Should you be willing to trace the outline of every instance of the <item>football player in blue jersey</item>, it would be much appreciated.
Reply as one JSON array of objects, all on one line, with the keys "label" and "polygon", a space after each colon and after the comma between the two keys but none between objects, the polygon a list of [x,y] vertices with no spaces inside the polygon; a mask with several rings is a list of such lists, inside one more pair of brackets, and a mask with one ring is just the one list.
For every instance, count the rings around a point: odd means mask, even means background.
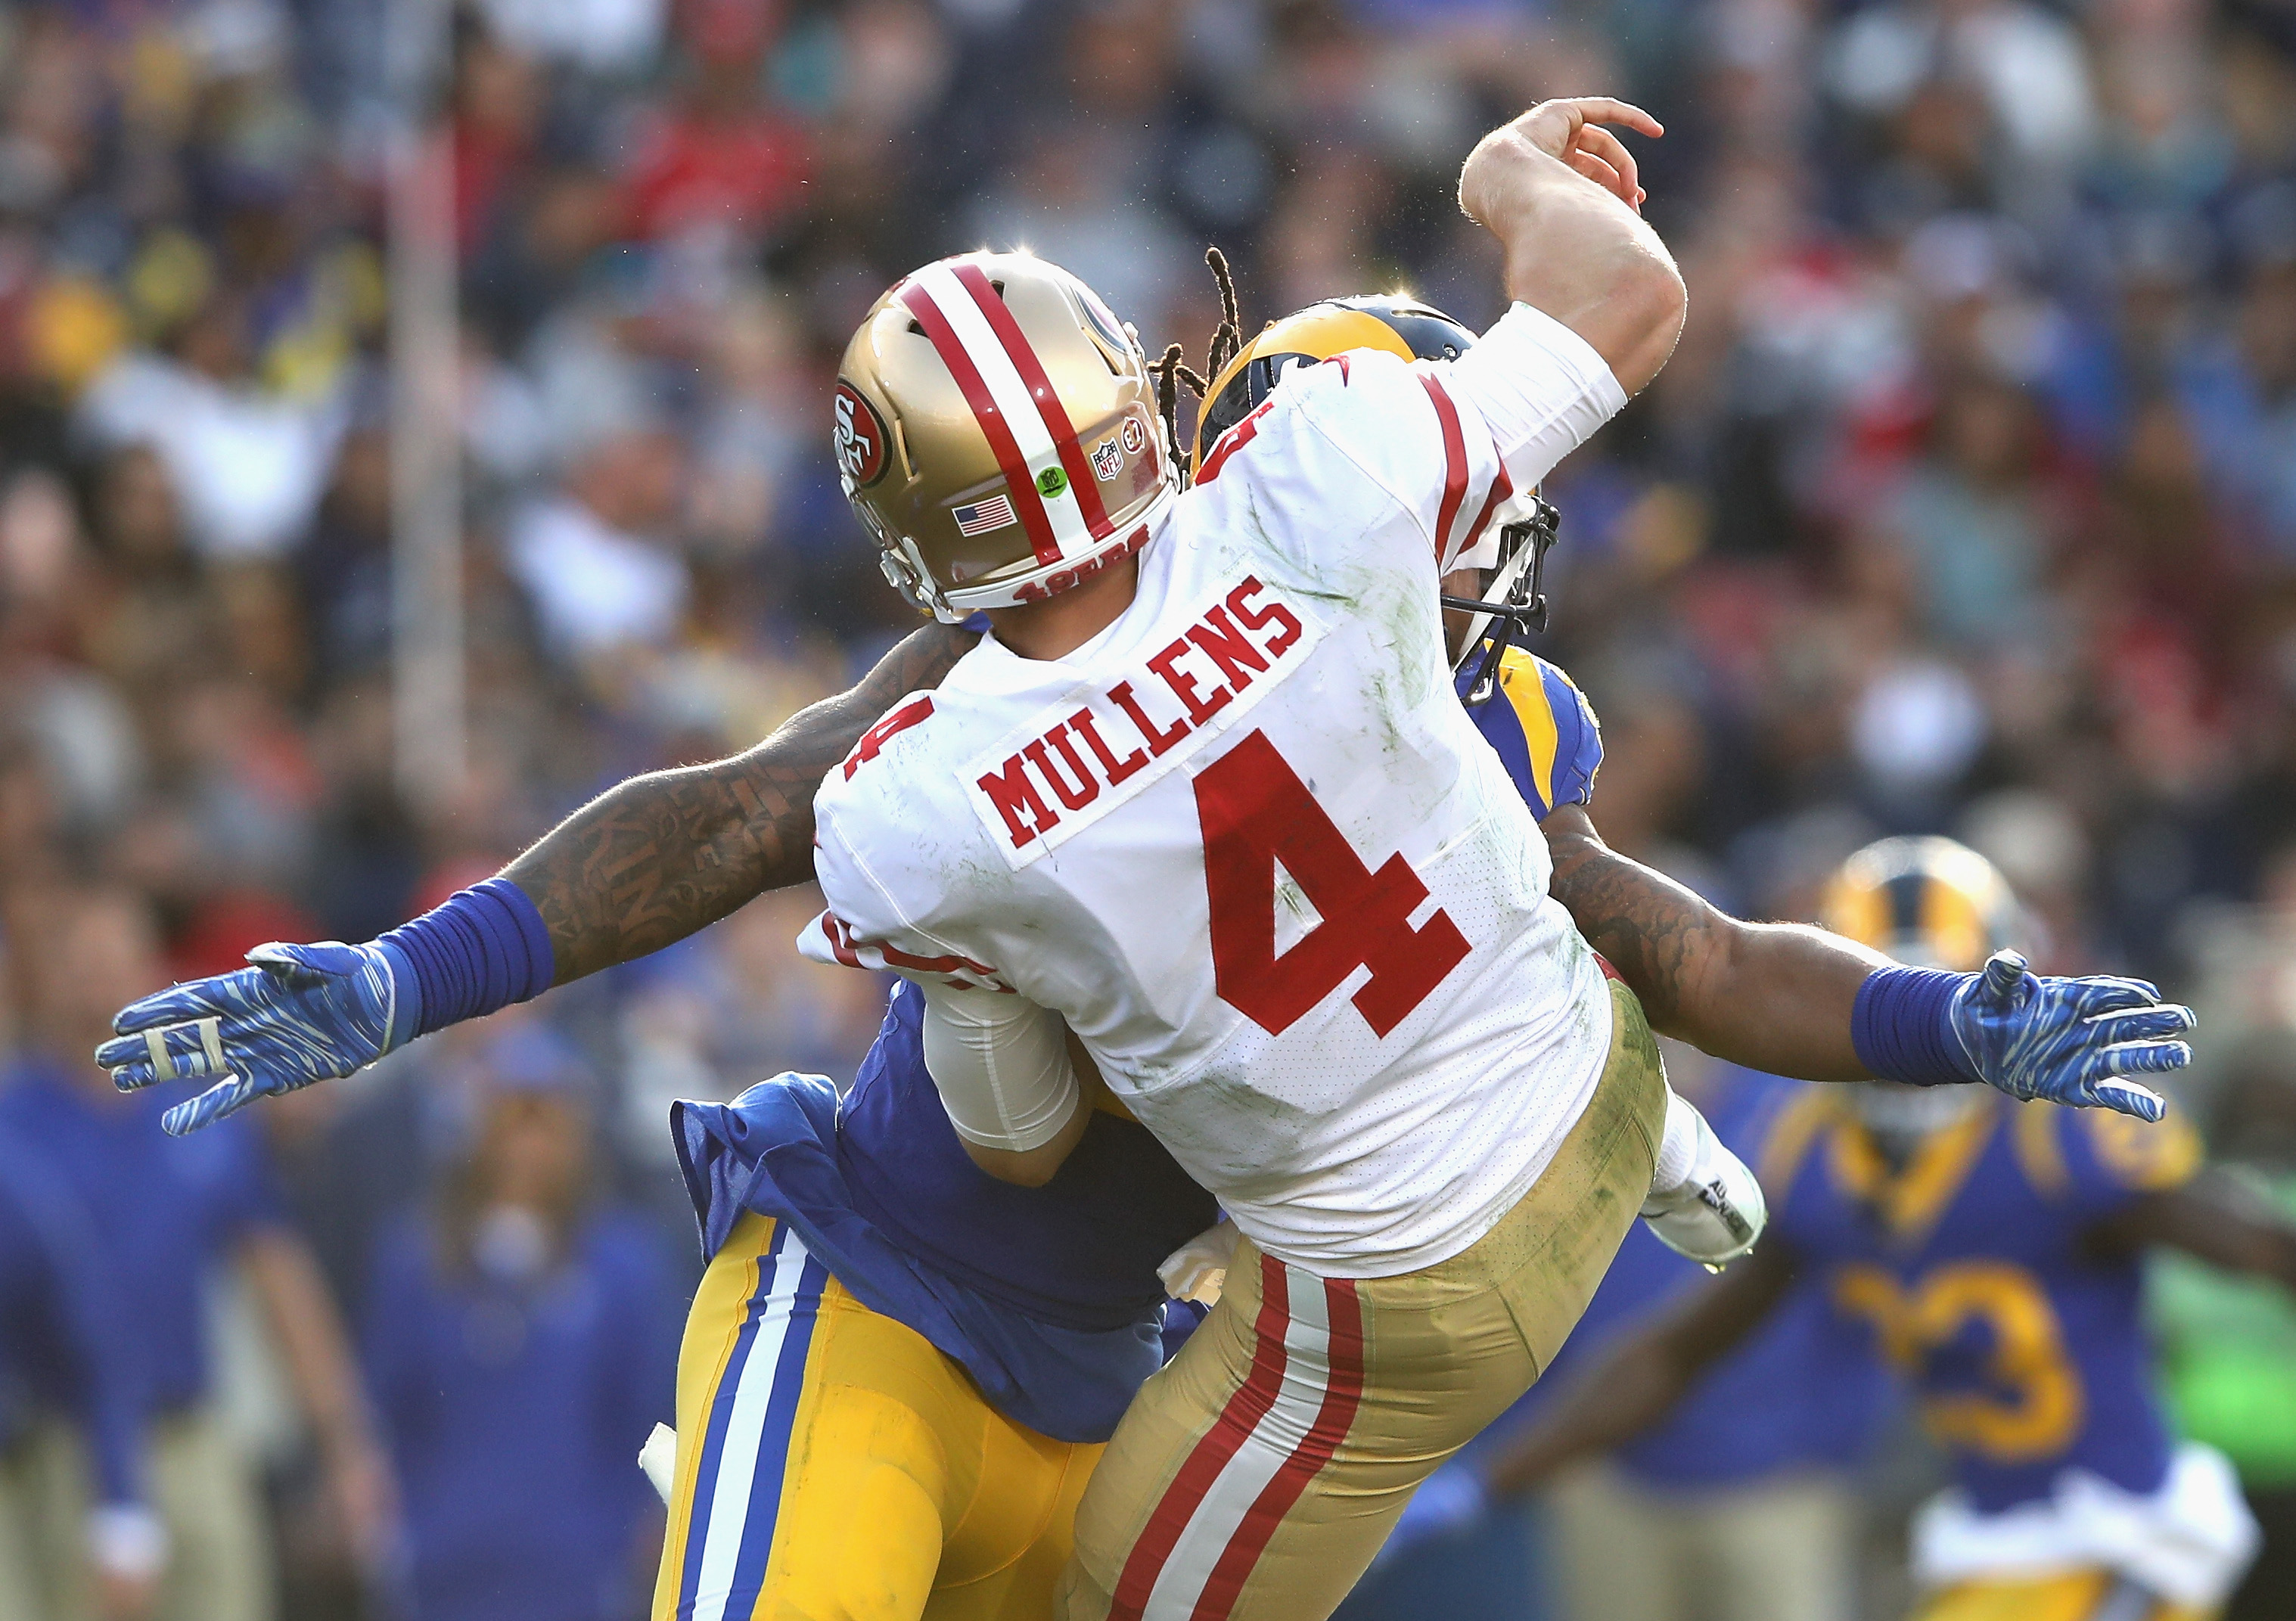
[{"label": "football player in blue jersey", "polygon": [[[785,1077],[725,1109],[681,1109],[679,1146],[715,1257],[690,1318],[680,1382],[682,1429],[656,1617],[720,1618],[793,1613],[892,1618],[1044,1613],[1095,1442],[1158,1357],[1156,1252],[1210,1215],[1146,1135],[1110,1107],[1096,1112],[1078,1160],[1040,1189],[996,1191],[972,1172],[921,1062],[914,993],[903,993],[857,1090],[840,1105],[824,1081]],[[758,748],[729,761],[633,780],[582,810],[493,879],[374,943],[259,948],[250,969],[166,991],[125,1010],[100,1057],[124,1087],[203,1077],[214,1084],[170,1113],[170,1130],[192,1130],[255,1099],[349,1072],[408,1039],[671,943],[766,890],[808,878],[811,789],[842,760],[865,758],[905,712],[896,700],[939,681],[972,637],[948,626],[918,632],[852,692],[807,711]],[[1876,1071],[2144,1111],[2156,1101],[2128,1077],[2181,1064],[2188,1015],[2128,986],[1912,971],[1810,929],[1739,923],[1603,846],[1583,808],[1599,747],[1591,716],[1569,684],[1499,633],[1535,617],[1536,508],[1505,555],[1479,559],[1491,601],[1465,597],[1464,683],[1518,782],[1550,815],[1555,895],[1650,1008],[1656,1027],[1747,1065],[1833,1080]],[[1366,322],[1280,323],[1229,366],[1274,360],[1240,392],[1249,404],[1290,364],[1375,341],[1423,352],[1398,322],[1354,304]],[[1732,1208],[1718,1187],[1713,1199],[1651,1211],[1661,1232],[1713,1226]]]},{"label": "football player in blue jersey", "polygon": [[[1837,1313],[1862,1322],[1912,1384],[1929,1432],[1952,1457],[1957,1484],[1922,1509],[1913,1527],[1912,1560],[1924,1621],[2196,1621],[2215,1613],[2251,1554],[2256,1533],[2227,1464],[2211,1450],[2173,1439],[2158,1398],[2141,1311],[2141,1250],[2157,1243],[2296,1288],[2296,1226],[2203,1167],[2198,1139],[2177,1114],[2152,1125],[2109,1112],[2052,1110],[1976,1090],[1923,1090],[1879,1082],[1857,1089],[1811,1089],[1777,1118],[1758,1156],[1773,1216],[1767,1234],[1746,1263],[1610,1351],[1491,1470],[1497,1488],[1521,1491],[1573,1459],[1613,1448],[1662,1419],[1703,1371],[1743,1340],[1800,1279],[1820,1281]],[[2014,930],[2014,908],[2002,879],[1977,853],[1941,838],[1886,839],[1855,855],[1836,876],[1824,904],[1829,927],[1901,957],[1947,968],[1979,964]]]}]

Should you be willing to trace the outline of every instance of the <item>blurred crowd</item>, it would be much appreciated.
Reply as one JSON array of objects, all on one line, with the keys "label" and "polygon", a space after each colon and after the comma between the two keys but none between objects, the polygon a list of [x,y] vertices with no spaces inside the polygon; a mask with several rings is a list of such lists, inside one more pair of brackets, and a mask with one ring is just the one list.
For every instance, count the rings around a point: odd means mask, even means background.
[{"label": "blurred crowd", "polygon": [[[106,1098],[86,1055],[111,1008],[168,978],[221,970],[264,939],[368,938],[496,866],[570,807],[625,774],[739,749],[857,674],[910,625],[838,493],[824,405],[842,341],[876,294],[918,261],[974,244],[1027,245],[1090,281],[1148,341],[1201,347],[1218,313],[1202,247],[1234,265],[1248,326],[1326,294],[1405,287],[1480,327],[1498,313],[1494,251],[1452,201],[1457,161],[1481,128],[1549,93],[1621,93],[1669,126],[1638,150],[1655,219],[1691,285],[1689,330],[1661,380],[1551,485],[1564,516],[1547,652],[1577,675],[1607,725],[1598,820],[1611,840],[1743,913],[1806,917],[1816,880],[1876,832],[1952,831],[1995,859],[2033,909],[2038,966],[2156,975],[2212,1021],[2195,1097],[2296,1066],[2296,28],[2287,0],[486,0],[455,9],[425,118],[451,143],[472,764],[452,790],[413,803],[393,785],[386,168],[408,44],[384,0],[20,0],[0,12],[0,1163],[51,1254],[102,1257],[148,1232],[133,1299],[48,1302],[91,1345],[135,1340],[122,1379],[165,1421],[160,1442],[50,1456],[39,1381],[0,1386],[0,1501],[116,1495],[162,1502],[164,1527],[110,1520],[103,1590],[70,1601],[217,1621],[283,1614],[564,1618],[636,1615],[655,1521],[629,1454],[668,1401],[679,1303],[694,1268],[663,1109],[788,1067],[847,1077],[877,1025],[882,987],[792,954],[806,896],[767,899],[685,946],[272,1108],[193,1160],[160,1158],[148,1112]],[[28,1367],[86,1365],[53,1344]]]}]

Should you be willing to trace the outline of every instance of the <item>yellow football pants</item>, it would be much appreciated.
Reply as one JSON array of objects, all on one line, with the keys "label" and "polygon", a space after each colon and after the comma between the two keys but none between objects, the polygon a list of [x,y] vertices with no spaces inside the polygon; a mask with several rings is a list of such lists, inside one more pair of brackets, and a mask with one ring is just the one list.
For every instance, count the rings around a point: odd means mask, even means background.
[{"label": "yellow football pants", "polygon": [[745,1214],[709,1267],[688,1318],[678,1368],[676,1476],[652,1610],[653,1621],[1036,1621],[1051,1617],[1054,1584],[1070,1551],[1074,1508],[1103,1447],[1054,1441],[1003,1418],[980,1394],[959,1366],[914,1330],[859,1304],[781,1223]]},{"label": "yellow football pants", "polygon": [[2088,1571],[2025,1580],[1977,1581],[1960,1584],[1938,1591],[1915,1609],[1914,1621],[2208,1621],[2217,1612],[2175,1606],[2137,1594],[2109,1571]]}]

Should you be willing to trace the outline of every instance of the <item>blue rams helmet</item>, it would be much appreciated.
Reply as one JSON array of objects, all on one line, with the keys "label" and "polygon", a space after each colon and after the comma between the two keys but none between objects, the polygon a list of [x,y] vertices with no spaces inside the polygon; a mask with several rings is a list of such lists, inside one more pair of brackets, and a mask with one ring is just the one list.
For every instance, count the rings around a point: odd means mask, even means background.
[{"label": "blue rams helmet", "polygon": [[[1267,399],[1290,369],[1353,351],[1379,350],[1408,360],[1454,361],[1476,343],[1476,334],[1452,316],[1404,294],[1374,294],[1327,299],[1268,324],[1218,370],[1207,389],[1189,461],[1192,472],[1201,469],[1218,440]],[[1444,607],[1468,617],[1453,663],[1460,668],[1473,656],[1483,659],[1466,701],[1478,705],[1492,696],[1506,647],[1523,633],[1545,629],[1547,610],[1539,588],[1540,564],[1555,535],[1558,514],[1536,490],[1514,494],[1497,504],[1484,530],[1461,557],[1458,568],[1477,569],[1480,587],[1476,597],[1444,597]]]},{"label": "blue rams helmet", "polygon": [[[1948,838],[1904,835],[1870,843],[1849,856],[1829,880],[1821,900],[1821,921],[1827,929],[1913,966],[1965,972],[1979,970],[1994,952],[2016,942],[2021,911],[2005,879],[1981,854]],[[1989,1099],[1988,1088],[1966,1086],[1920,1087],[1878,1080],[1856,1089],[1853,1107],[1885,1147],[1903,1153],[1915,1140],[1952,1124]]]}]

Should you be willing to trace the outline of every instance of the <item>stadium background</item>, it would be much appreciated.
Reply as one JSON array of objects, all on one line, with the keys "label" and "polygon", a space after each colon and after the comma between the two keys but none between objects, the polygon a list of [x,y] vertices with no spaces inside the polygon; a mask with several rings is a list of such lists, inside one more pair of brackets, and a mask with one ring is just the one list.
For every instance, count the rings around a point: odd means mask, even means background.
[{"label": "stadium background", "polygon": [[[1989,854],[2021,888],[2038,967],[2156,975],[2208,1022],[2188,1102],[2296,1086],[2296,12],[2284,0],[488,0],[439,20],[439,55],[378,0],[14,4],[0,14],[0,1055],[12,1076],[114,988],[102,944],[58,945],[88,913],[146,909],[175,977],[227,967],[269,937],[365,939],[481,874],[621,775],[742,747],[842,684],[903,631],[828,455],[826,400],[837,353],[874,296],[914,263],[979,243],[1028,244],[1198,359],[1218,308],[1200,258],[1208,241],[1236,266],[1248,328],[1324,293],[1405,286],[1480,327],[1496,314],[1493,253],[1449,199],[1474,135],[1546,94],[1614,90],[1653,110],[1665,141],[1639,143],[1649,209],[1682,261],[1693,313],[1656,387],[1552,481],[1565,518],[1543,648],[1577,675],[1606,722],[1596,811],[1612,843],[1756,915],[1806,916],[1815,880],[1879,832],[1942,831]],[[874,1031],[882,989],[790,947],[807,896],[770,898],[662,955],[254,1113],[253,1225],[299,1234],[316,1255],[371,1383],[405,1381],[399,1330],[455,1255],[519,1275],[518,1245],[470,1225],[474,1167],[503,1155],[520,1119],[562,1159],[560,1221],[611,1231],[583,1264],[626,1309],[618,1346],[640,1407],[663,1396],[680,1300],[696,1271],[662,1107],[788,1067],[846,1075]],[[232,1262],[231,1234],[184,1253],[209,1272],[217,1353],[199,1400],[259,1465],[283,1615],[390,1613],[397,1526],[573,1470],[621,1470],[498,1546],[626,1543],[643,1566],[649,1519],[620,1412],[537,1376],[446,1473],[347,1486]],[[463,631],[462,769],[454,748],[393,710],[393,451],[402,546],[444,490]],[[1349,1613],[1544,1614],[1534,1512],[1374,1576]],[[1890,1615],[1892,1532],[1923,1467],[1905,1444],[1876,1469],[1871,1611]],[[433,327],[390,271],[386,221],[430,218]],[[407,344],[445,357],[432,409],[406,410]],[[45,1420],[0,1390],[0,1450]],[[429,1263],[398,1223],[426,1208],[446,1257]],[[444,474],[406,477],[407,455],[448,453]]]}]

